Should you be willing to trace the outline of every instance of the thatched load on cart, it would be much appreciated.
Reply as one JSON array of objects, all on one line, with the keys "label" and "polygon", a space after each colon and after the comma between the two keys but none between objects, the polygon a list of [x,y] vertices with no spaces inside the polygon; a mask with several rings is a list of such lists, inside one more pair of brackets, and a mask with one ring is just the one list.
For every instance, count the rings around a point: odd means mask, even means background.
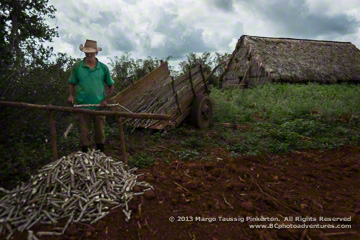
[{"label": "thatched load on cart", "polygon": [[208,97],[209,91],[206,78],[200,65],[192,69],[187,73],[175,79],[171,76],[166,62],[162,62],[160,66],[150,73],[112,98],[110,102],[120,104],[121,106],[112,107],[113,110],[123,111],[126,110],[135,113],[146,113],[167,114],[171,116],[170,121],[154,120],[128,119],[125,123],[126,125],[134,128],[141,127],[157,129],[163,129],[167,126],[178,126],[190,113],[194,123],[198,127],[203,128],[209,126],[212,116],[212,103],[210,98]]}]

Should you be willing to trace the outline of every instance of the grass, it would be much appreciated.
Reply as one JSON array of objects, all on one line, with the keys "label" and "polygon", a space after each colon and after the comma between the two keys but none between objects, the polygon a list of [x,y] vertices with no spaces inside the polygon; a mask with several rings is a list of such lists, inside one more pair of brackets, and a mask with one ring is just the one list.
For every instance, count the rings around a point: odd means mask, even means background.
[{"label": "grass", "polygon": [[360,124],[359,120],[360,112],[360,86],[347,84],[335,85],[322,85],[309,83],[308,85],[275,84],[266,84],[253,89],[237,89],[223,90],[213,89],[211,96],[215,103],[214,116],[215,122],[222,123],[228,122],[241,125],[246,124],[251,127],[252,131],[223,131],[221,135],[226,140],[224,144],[232,153],[242,153],[252,155],[256,155],[267,152],[282,153],[294,150],[307,148],[318,149],[329,149],[336,148],[345,144],[351,144],[356,145],[360,143]]},{"label": "grass", "polygon": [[211,96],[216,104],[214,113],[216,122],[250,122],[255,120],[254,115],[268,121],[280,123],[290,119],[302,118],[310,113],[329,120],[333,120],[343,115],[347,115],[360,116],[360,108],[359,104],[360,98],[360,86],[347,84],[331,85],[322,85],[310,83],[308,85],[276,84],[266,84],[253,89],[233,89],[224,91],[213,88]]},{"label": "grass", "polygon": [[141,153],[131,156],[128,161],[129,161],[129,164],[133,167],[143,168],[147,167],[152,166],[154,162],[154,158],[151,155],[144,152],[141,152]]}]

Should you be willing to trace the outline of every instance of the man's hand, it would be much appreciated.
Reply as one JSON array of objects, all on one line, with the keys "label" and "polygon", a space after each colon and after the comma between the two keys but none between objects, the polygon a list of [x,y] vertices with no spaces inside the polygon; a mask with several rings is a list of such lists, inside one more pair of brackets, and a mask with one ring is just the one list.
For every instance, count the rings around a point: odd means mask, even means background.
[{"label": "man's hand", "polygon": [[74,99],[73,95],[70,95],[68,99],[67,98],[67,103],[71,105],[72,107],[74,104]]},{"label": "man's hand", "polygon": [[105,108],[107,105],[107,100],[104,99],[100,104],[101,106]]},{"label": "man's hand", "polygon": [[103,101],[101,103],[100,101],[100,105],[104,108],[107,106],[107,102],[114,91],[114,85],[110,85],[112,86],[109,86],[109,90],[107,95]]}]

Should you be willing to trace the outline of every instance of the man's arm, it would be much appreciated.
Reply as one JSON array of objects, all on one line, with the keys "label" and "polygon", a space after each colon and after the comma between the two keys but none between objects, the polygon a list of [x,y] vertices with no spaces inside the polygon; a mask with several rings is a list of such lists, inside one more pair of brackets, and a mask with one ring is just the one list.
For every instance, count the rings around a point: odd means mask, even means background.
[{"label": "man's arm", "polygon": [[71,83],[69,83],[69,96],[67,101],[72,107],[74,104],[74,99],[75,85]]},{"label": "man's arm", "polygon": [[106,107],[107,103],[107,102],[110,98],[112,95],[114,91],[114,84],[110,86],[109,85],[109,89],[107,94],[105,98],[100,104],[102,107]]}]

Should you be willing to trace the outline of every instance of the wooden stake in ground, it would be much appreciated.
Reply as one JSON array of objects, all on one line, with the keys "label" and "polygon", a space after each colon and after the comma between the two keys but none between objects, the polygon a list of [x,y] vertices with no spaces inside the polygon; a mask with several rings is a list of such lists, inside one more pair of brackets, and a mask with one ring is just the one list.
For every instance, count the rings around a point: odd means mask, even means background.
[{"label": "wooden stake in ground", "polygon": [[128,161],[126,149],[125,143],[125,139],[124,135],[122,119],[121,117],[117,115],[116,117],[118,124],[119,131],[121,144],[121,150],[123,155],[124,161],[124,163],[126,171],[128,171]]},{"label": "wooden stake in ground", "polygon": [[56,161],[58,158],[57,148],[56,137],[56,131],[55,124],[52,111],[48,111],[49,121],[50,121],[51,137],[51,142],[52,146],[53,156],[54,161]]}]

